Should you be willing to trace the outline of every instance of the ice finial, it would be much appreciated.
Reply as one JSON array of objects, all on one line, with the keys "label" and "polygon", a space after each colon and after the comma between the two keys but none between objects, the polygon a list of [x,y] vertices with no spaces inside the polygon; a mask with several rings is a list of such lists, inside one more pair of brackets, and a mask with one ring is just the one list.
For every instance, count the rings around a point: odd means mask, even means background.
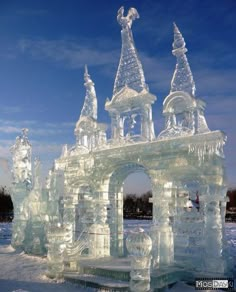
[{"label": "ice finial", "polygon": [[171,83],[171,88],[170,92],[181,91],[188,92],[191,96],[195,96],[195,89],[196,91],[195,85],[190,67],[187,58],[185,54],[187,52],[187,48],[185,46],[185,42],[183,37],[176,24],[174,22],[174,37],[173,48],[172,52],[175,57],[176,55],[177,61],[175,70]]},{"label": "ice finial", "polygon": [[91,82],[90,75],[88,73],[88,68],[86,64],[85,66],[85,70],[84,75],[85,85],[89,82]]},{"label": "ice finial", "polygon": [[27,138],[29,130],[27,128],[23,128],[22,131],[22,136],[23,138]]},{"label": "ice finial", "polygon": [[138,57],[134,42],[131,28],[133,20],[139,18],[139,14],[135,8],[130,8],[128,12],[127,16],[124,16],[124,7],[121,7],[118,11],[117,20],[119,24],[120,24],[122,28],[121,32],[122,40],[122,47],[120,60],[116,77],[113,92],[113,96],[126,86],[139,92],[140,92],[144,89],[148,89],[146,84],[142,66],[140,61]]},{"label": "ice finial", "polygon": [[123,6],[118,10],[117,19],[118,23],[122,26],[122,29],[126,29],[127,28],[131,29],[132,23],[136,18],[139,18],[139,15],[136,9],[134,8],[130,8],[126,17],[124,17],[124,8]]},{"label": "ice finial", "polygon": [[85,81],[84,85],[86,88],[86,94],[84,104],[81,113],[80,117],[88,117],[92,118],[96,120],[97,118],[97,101],[95,89],[93,81],[91,79],[89,74],[88,73],[88,69],[86,64],[85,66],[84,81]]}]

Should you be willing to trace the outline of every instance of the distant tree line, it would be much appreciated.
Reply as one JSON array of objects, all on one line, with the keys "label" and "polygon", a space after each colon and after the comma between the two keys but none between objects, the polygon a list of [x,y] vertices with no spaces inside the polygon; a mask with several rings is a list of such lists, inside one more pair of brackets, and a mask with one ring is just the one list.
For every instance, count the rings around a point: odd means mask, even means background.
[{"label": "distant tree line", "polygon": [[152,193],[153,192],[149,191],[140,196],[138,196],[134,194],[129,194],[124,197],[123,213],[125,219],[151,219],[152,217],[152,204],[150,201],[151,196],[152,198]]},{"label": "distant tree line", "polygon": [[[149,201],[152,197],[152,192],[148,191],[140,196],[133,194],[129,194],[124,197],[123,213],[125,219],[152,219],[152,203]],[[0,187],[0,222],[12,221],[13,217],[13,205],[10,194],[6,187]],[[227,203],[226,210],[227,208],[226,217],[227,221],[236,221],[236,189],[229,189],[227,195],[229,198],[229,202]]]},{"label": "distant tree line", "polygon": [[[124,197],[124,218],[127,219],[152,219],[152,203],[150,203],[150,198],[152,198],[152,192],[150,191],[140,196],[138,196],[134,194],[129,194]],[[227,210],[226,215],[226,220],[228,221],[232,221],[236,222],[236,189],[232,189],[228,190],[227,195],[229,198],[229,202],[227,202],[226,209]]]},{"label": "distant tree line", "polygon": [[236,213],[236,189],[230,189],[229,191],[228,189],[227,195],[229,198],[229,202],[227,202],[227,210],[230,211],[235,211]]},{"label": "distant tree line", "polygon": [[9,192],[6,187],[0,187],[0,222],[7,222],[12,221],[13,217],[13,204]]},{"label": "distant tree line", "polygon": [[226,209],[226,221],[229,221],[236,222],[236,189],[229,189],[227,193],[227,195],[229,198],[229,202],[227,202]]}]

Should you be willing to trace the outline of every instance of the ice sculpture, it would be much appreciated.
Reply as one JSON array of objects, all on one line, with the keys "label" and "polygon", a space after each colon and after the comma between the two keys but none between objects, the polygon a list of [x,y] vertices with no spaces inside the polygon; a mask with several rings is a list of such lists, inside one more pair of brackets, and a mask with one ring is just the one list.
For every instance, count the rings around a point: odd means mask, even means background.
[{"label": "ice sculpture", "polygon": [[[122,44],[121,55],[111,100],[107,100],[105,106],[111,117],[111,140],[106,140],[105,125],[98,123],[97,110],[97,100],[95,86],[85,66],[84,78],[86,91],[84,104],[74,132],[77,139],[73,147],[64,146],[60,157],[56,160],[47,180],[46,188],[42,190],[39,178],[39,162],[35,161],[33,189],[31,175],[31,147],[24,131],[22,136],[17,138],[16,143],[12,149],[13,157],[14,193],[15,216],[13,238],[14,245],[20,244],[30,252],[35,253],[44,248],[41,242],[45,242],[41,226],[45,221],[48,252],[48,276],[53,277],[63,277],[75,281],[84,282],[94,281],[99,287],[99,277],[108,278],[109,285],[113,285],[115,291],[119,284],[134,291],[153,289],[158,289],[180,280],[194,281],[195,277],[223,277],[231,275],[224,232],[224,221],[226,198],[226,186],[223,148],[226,138],[222,131],[209,131],[204,115],[205,103],[195,97],[195,85],[186,54],[185,42],[177,26],[174,24],[173,54],[177,61],[169,95],[164,100],[163,111],[166,121],[164,130],[156,137],[152,117],[152,105],[157,98],[149,92],[139,57],[135,48],[131,27],[134,20],[139,17],[137,10],[132,7],[125,17],[123,6],[118,12],[117,19],[122,28],[121,33]],[[152,188],[153,220],[148,234],[137,230],[127,238],[127,249],[131,257],[127,257],[127,252],[124,246],[123,219],[123,185],[127,175],[141,170],[149,176]],[[122,283],[118,283],[113,279],[122,279]],[[34,238],[38,239],[32,246]]]},{"label": "ice sculpture", "polygon": [[[136,49],[134,43],[131,27],[133,22],[137,18],[139,18],[139,14],[135,8],[130,8],[126,17],[124,15],[124,7],[121,7],[118,12],[117,19],[118,23],[121,25],[122,29],[121,33],[122,41],[122,49],[120,61],[119,66],[116,77],[113,91],[113,95],[117,94],[118,92],[126,86],[138,92],[149,89],[146,84],[141,62],[140,61],[137,55]],[[129,70],[126,68],[129,67]]]},{"label": "ice sculpture", "polygon": [[33,176],[32,178],[32,166],[31,162],[32,148],[27,136],[28,132],[28,129],[22,129],[22,135],[17,137],[15,144],[10,148],[13,155],[13,183],[12,194],[14,209],[14,216],[12,238],[12,245],[18,248],[22,248],[25,252],[40,255],[45,254],[46,250],[45,243],[46,245],[46,232],[45,227],[47,208],[47,200],[43,194],[40,173],[40,169],[41,167],[39,159],[34,159]]},{"label": "ice sculpture", "polygon": [[185,46],[185,42],[183,37],[175,23],[174,24],[174,38],[172,54],[177,58],[176,68],[171,83],[171,87],[170,94],[165,99],[163,103],[163,113],[165,116],[165,130],[159,134],[159,138],[163,139],[173,137],[190,135],[208,132],[209,130],[205,120],[204,113],[205,103],[201,100],[195,98],[195,85],[190,67],[186,55],[187,50]]},{"label": "ice sculpture", "polygon": [[87,66],[85,66],[84,81],[85,79],[86,94],[84,103],[79,120],[78,121],[74,132],[76,137],[76,148],[81,150],[82,149],[86,149],[91,150],[99,145],[106,143],[106,137],[105,132],[106,128],[105,124],[97,123],[97,101],[95,89],[94,84],[89,75],[88,72]]},{"label": "ice sculpture", "polygon": [[13,177],[13,183],[16,184],[20,183],[24,183],[30,187],[32,178],[31,167],[31,145],[28,140],[27,136],[28,132],[28,129],[24,128],[26,129],[22,129],[22,135],[17,137],[14,146],[11,147],[11,150],[13,162],[13,167],[12,171]]},{"label": "ice sculpture", "polygon": [[12,243],[13,247],[21,247],[24,245],[26,222],[27,224],[27,216],[24,204],[24,200],[28,195],[32,187],[31,159],[31,148],[32,148],[27,136],[28,132],[28,129],[22,129],[22,135],[17,137],[15,143],[11,148],[12,157],[13,161],[12,175],[13,179],[12,194],[12,199],[14,207],[14,216],[12,236]]},{"label": "ice sculpture", "polygon": [[118,12],[117,19],[122,28],[121,32],[122,44],[121,55],[113,90],[113,95],[111,101],[107,100],[105,106],[111,117],[112,139],[115,141],[145,140],[150,141],[155,138],[154,128],[152,118],[152,110],[151,106],[157,98],[154,95],[150,93],[147,85],[145,82],[144,72],[136,50],[131,29],[132,23],[139,15],[135,8],[130,8],[126,17],[124,15],[124,9],[122,6]]},{"label": "ice sculpture", "polygon": [[187,52],[187,48],[185,47],[185,43],[184,38],[183,38],[181,33],[175,23],[174,24],[174,35],[173,50],[172,52],[175,57],[176,55],[177,61],[176,67],[171,84],[171,92],[182,91],[186,92],[187,93],[192,96],[195,96],[195,89],[196,91],[195,85],[190,67],[187,58],[185,54]]}]

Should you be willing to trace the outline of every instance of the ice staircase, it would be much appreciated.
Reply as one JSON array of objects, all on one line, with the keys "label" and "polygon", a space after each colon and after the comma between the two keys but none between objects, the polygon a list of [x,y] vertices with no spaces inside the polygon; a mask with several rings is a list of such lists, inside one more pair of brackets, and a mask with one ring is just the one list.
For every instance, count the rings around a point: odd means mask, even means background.
[{"label": "ice staircase", "polygon": [[113,258],[109,257],[104,259],[94,260],[86,259],[80,260],[79,267],[79,272],[72,272],[70,271],[64,272],[64,276],[65,280],[76,283],[84,287],[91,287],[108,291],[129,291],[130,269],[130,260],[126,258]]},{"label": "ice staircase", "polygon": [[[116,258],[109,257],[105,258],[96,260],[92,259],[81,259],[79,263],[79,267],[78,271],[68,271],[64,272],[64,276],[65,280],[76,283],[83,287],[91,287],[103,291],[129,291],[130,271],[131,270],[129,258]],[[187,272],[183,268],[174,266],[172,267],[168,267],[152,271],[151,278],[151,286],[153,289],[153,291],[164,291],[165,288],[172,285],[181,280],[189,283],[193,282],[192,274]]]}]

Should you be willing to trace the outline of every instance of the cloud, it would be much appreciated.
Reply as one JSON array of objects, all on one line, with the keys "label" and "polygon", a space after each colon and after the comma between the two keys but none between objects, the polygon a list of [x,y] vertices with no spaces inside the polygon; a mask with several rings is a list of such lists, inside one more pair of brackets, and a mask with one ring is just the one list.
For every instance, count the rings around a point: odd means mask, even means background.
[{"label": "cloud", "polygon": [[60,135],[64,134],[69,131],[73,132],[73,128],[76,124],[73,122],[63,122],[53,123],[45,122],[41,122],[34,120],[22,120],[18,121],[14,120],[7,120],[1,119],[0,122],[1,126],[0,127],[0,133],[11,134],[15,134],[20,135],[22,131],[23,128],[28,128],[29,130],[29,135],[38,136]]},{"label": "cloud", "polygon": [[64,144],[48,143],[36,141],[32,140],[34,141],[31,141],[33,149],[34,156],[39,156],[47,154],[51,155],[52,154],[56,154],[58,158],[62,150],[62,148]]},{"label": "cloud", "polygon": [[146,78],[146,82],[151,85],[151,88],[158,92],[159,90],[164,91],[168,93],[170,88],[170,84],[175,67],[170,66],[175,63],[171,59],[171,55],[170,57],[160,58],[152,56],[150,56],[144,52],[140,52],[140,59],[143,65],[144,73]]},{"label": "cloud", "polygon": [[231,94],[236,91],[235,74],[235,70],[225,69],[220,69],[209,68],[205,69],[199,69],[194,71],[193,73],[197,89],[197,93],[198,92],[202,95],[217,95],[222,94],[222,95],[221,99],[225,99],[225,96],[229,95],[233,95]]},{"label": "cloud", "polygon": [[20,128],[13,126],[1,126],[0,128],[0,132],[3,133],[17,133],[21,132],[21,128]]},{"label": "cloud", "polygon": [[47,59],[52,61],[63,65],[70,68],[81,68],[86,64],[95,66],[106,65],[116,62],[119,52],[116,50],[110,50],[110,46],[108,51],[103,49],[103,45],[100,45],[101,41],[94,39],[88,42],[81,40],[51,40],[41,39],[37,40],[27,39],[23,39],[19,41],[18,46],[21,52],[30,54],[32,58],[39,59]]},{"label": "cloud", "polygon": [[[20,105],[22,106],[16,105],[7,105],[1,104],[0,109],[0,113],[3,114],[8,115],[12,115],[20,113],[24,113],[26,116],[26,113],[31,112],[29,113],[35,112],[33,113],[38,113],[45,112],[46,108],[42,105],[35,107]],[[6,96],[5,99],[6,100],[7,100]]]},{"label": "cloud", "polygon": [[10,60],[14,60],[16,59],[18,55],[16,51],[11,49],[4,49],[6,50],[1,50],[0,53],[0,58],[6,60],[4,59]]}]

